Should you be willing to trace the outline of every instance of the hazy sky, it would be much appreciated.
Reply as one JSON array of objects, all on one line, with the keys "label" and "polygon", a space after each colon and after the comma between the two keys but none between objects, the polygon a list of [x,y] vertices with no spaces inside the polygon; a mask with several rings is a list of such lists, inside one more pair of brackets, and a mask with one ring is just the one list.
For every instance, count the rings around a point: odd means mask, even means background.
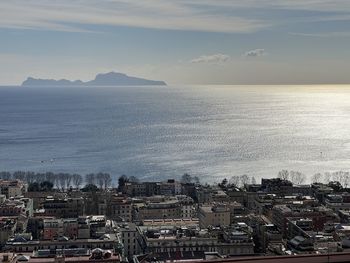
[{"label": "hazy sky", "polygon": [[0,0],[0,84],[18,84],[28,76],[51,78],[92,79],[97,72],[117,71],[146,78],[164,80],[172,84],[182,83],[197,84],[244,84],[350,83],[350,0],[12,0]]}]

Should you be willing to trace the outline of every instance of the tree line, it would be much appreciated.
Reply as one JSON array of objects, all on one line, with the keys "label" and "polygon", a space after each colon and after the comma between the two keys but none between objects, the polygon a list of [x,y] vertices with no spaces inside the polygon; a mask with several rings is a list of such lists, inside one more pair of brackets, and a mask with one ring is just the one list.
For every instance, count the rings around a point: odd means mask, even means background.
[{"label": "tree line", "polygon": [[[342,171],[337,171],[333,172],[317,173],[312,175],[310,179],[311,183],[323,183],[328,184],[332,182],[338,182],[343,188],[348,188],[350,184],[350,172]],[[249,176],[245,174],[241,175],[236,175],[229,178],[224,178],[218,185],[221,187],[230,187],[228,186],[242,187],[247,184],[256,184],[256,180],[254,176]],[[300,185],[306,182],[307,176],[299,171],[287,170],[282,170],[278,172],[277,177],[283,180],[287,180],[291,182],[296,185]]]},{"label": "tree line", "polygon": [[[311,183],[323,183],[328,184],[332,182],[339,182],[342,187],[347,188],[348,188],[350,181],[350,173],[345,171],[337,171],[333,172],[317,173],[313,175],[310,177]],[[306,175],[300,172],[296,171],[281,170],[278,174],[278,177],[284,180],[288,180],[290,181],[294,184],[301,184],[305,183],[306,179]]]},{"label": "tree line", "polygon": [[[12,173],[3,171],[4,172],[0,172],[0,179],[11,180],[11,179],[24,181],[30,184],[37,183],[39,188],[43,182],[50,182],[55,188],[64,190],[73,187],[79,189],[84,183],[87,184],[95,185],[102,189],[106,189],[112,186],[112,176],[108,173],[90,173],[83,176],[83,175],[75,173],[74,174],[68,173],[56,173],[50,172],[42,173],[38,173],[27,171],[17,171]],[[48,187],[48,185],[44,183],[43,188]]]},{"label": "tree line", "polygon": [[[52,184],[52,188],[55,188],[64,190],[73,187],[79,189],[84,183],[87,185],[94,185],[101,189],[106,189],[112,187],[112,176],[108,173],[91,173],[84,175],[73,173],[55,173],[51,172],[39,173],[28,171],[20,171],[12,172],[2,171],[0,174],[0,179],[8,180],[15,179],[21,180],[26,182],[29,184],[36,183],[34,186],[35,189],[49,189],[51,185],[43,182],[49,182]],[[331,182],[338,182],[343,188],[348,188],[350,181],[350,173],[345,171],[336,171],[334,172],[317,173],[311,176],[311,183],[323,183],[328,184]],[[234,186],[238,187],[242,187],[247,184],[256,184],[256,180],[254,176],[244,175],[235,175],[228,179],[224,178],[218,185],[222,187]],[[298,185],[305,183],[306,179],[306,175],[298,171],[282,170],[278,172],[277,177],[283,180],[287,180]],[[140,180],[134,176],[121,175],[118,180],[118,184],[119,188],[129,182],[137,183]],[[180,178],[180,182],[184,184],[194,183],[195,184],[200,184],[200,179],[196,176],[192,176],[186,173]]]},{"label": "tree line", "polygon": [[247,184],[256,184],[256,180],[255,177],[246,175],[247,174],[242,174],[244,175],[235,175],[230,178],[229,179],[225,178],[217,185],[222,188],[229,187],[233,187],[231,186],[238,187],[242,187]]}]

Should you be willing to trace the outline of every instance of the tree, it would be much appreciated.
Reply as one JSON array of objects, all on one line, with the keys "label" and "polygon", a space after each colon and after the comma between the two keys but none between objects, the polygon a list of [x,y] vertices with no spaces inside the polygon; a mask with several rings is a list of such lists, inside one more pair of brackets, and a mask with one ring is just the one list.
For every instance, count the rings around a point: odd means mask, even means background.
[{"label": "tree", "polygon": [[278,178],[282,179],[283,180],[288,180],[289,178],[289,174],[288,170],[282,170],[278,172]]},{"label": "tree", "polygon": [[35,181],[35,173],[33,172],[26,172],[25,176],[26,180],[27,183],[29,184]]},{"label": "tree", "polygon": [[31,183],[29,183],[28,188],[28,192],[36,192],[40,191],[40,187],[39,183],[35,182]]},{"label": "tree", "polygon": [[318,173],[314,174],[311,178],[311,182],[314,183],[320,183],[322,181],[322,177],[323,177],[321,173]]},{"label": "tree", "polygon": [[61,173],[59,174],[58,175],[58,179],[61,190],[64,191],[64,190],[66,186],[66,175],[65,173]]},{"label": "tree", "polygon": [[123,175],[119,177],[118,180],[118,191],[120,191],[120,193],[123,189],[125,185],[128,181],[128,177],[125,175]]},{"label": "tree", "polygon": [[251,184],[256,184],[256,180],[254,176],[252,176],[251,179]]},{"label": "tree", "polygon": [[85,185],[85,187],[80,190],[83,192],[94,192],[98,191],[98,187],[96,185],[92,184],[89,184]]},{"label": "tree", "polygon": [[45,182],[45,174],[41,173],[35,173],[34,176],[34,181],[38,182],[39,183],[43,182],[44,180]]},{"label": "tree", "polygon": [[240,177],[238,176],[232,176],[229,181],[230,184],[236,187],[239,187],[240,183]]},{"label": "tree", "polygon": [[336,181],[340,183],[341,181],[342,172],[340,171],[335,171],[337,172],[333,172],[332,175],[331,173],[332,181]]},{"label": "tree", "polygon": [[40,183],[40,191],[52,191],[53,187],[53,183],[49,181],[44,181]]},{"label": "tree", "polygon": [[73,184],[75,187],[75,188],[79,189],[80,185],[82,184],[83,180],[82,176],[79,174],[73,174],[72,177]]},{"label": "tree", "polygon": [[106,189],[110,187],[112,182],[112,179],[110,174],[108,173],[104,173],[103,178],[104,184],[104,188]]},{"label": "tree", "polygon": [[332,181],[332,174],[329,172],[325,172],[323,178],[324,183],[328,184],[328,183]]},{"label": "tree", "polygon": [[129,182],[132,183],[139,183],[139,179],[138,178],[134,176],[130,176],[128,179]]},{"label": "tree", "polygon": [[71,174],[67,173],[65,174],[66,184],[66,189],[67,189],[71,186],[72,176]]},{"label": "tree", "polygon": [[227,186],[228,182],[227,178],[225,178],[221,181],[222,182],[218,184],[219,187],[224,188]]},{"label": "tree", "polygon": [[244,174],[240,176],[240,182],[242,186],[244,186],[249,183],[249,179],[248,175]]},{"label": "tree", "polygon": [[89,175],[88,173],[85,177],[85,182],[88,184],[95,184],[95,174],[91,173]]},{"label": "tree", "polygon": [[8,180],[11,179],[11,173],[9,172],[2,171],[4,172],[0,172],[0,178],[4,180]]},{"label": "tree", "polygon": [[54,185],[55,183],[55,181],[56,177],[54,173],[50,172],[46,172],[45,175],[45,181],[49,181],[53,183]]},{"label": "tree", "polygon": [[186,184],[190,184],[192,182],[192,178],[191,175],[190,175],[186,173],[181,177],[181,183]]},{"label": "tree", "polygon": [[347,187],[349,183],[349,172],[339,171],[332,173],[333,182],[334,181],[338,181],[343,187],[347,188]]},{"label": "tree", "polygon": [[350,176],[349,172],[346,172],[344,176],[343,184],[344,188],[348,188],[350,180]]},{"label": "tree", "polygon": [[198,176],[195,176],[193,179],[193,180],[196,185],[200,185],[200,180]]},{"label": "tree", "polygon": [[96,182],[100,189],[102,189],[104,184],[104,174],[102,173],[98,173],[96,176]]},{"label": "tree", "polygon": [[303,173],[296,171],[291,171],[289,174],[290,181],[294,184],[298,185],[302,184],[305,180],[305,175]]},{"label": "tree", "polygon": [[54,173],[53,176],[53,183],[55,188],[58,189],[59,189],[59,180],[60,174],[58,173]]},{"label": "tree", "polygon": [[23,171],[17,171],[13,173],[13,177],[14,179],[24,181],[25,179],[25,172]]},{"label": "tree", "polygon": [[343,188],[341,184],[339,182],[335,181],[332,181],[328,183],[328,186],[332,188],[335,192],[339,192],[343,190]]}]

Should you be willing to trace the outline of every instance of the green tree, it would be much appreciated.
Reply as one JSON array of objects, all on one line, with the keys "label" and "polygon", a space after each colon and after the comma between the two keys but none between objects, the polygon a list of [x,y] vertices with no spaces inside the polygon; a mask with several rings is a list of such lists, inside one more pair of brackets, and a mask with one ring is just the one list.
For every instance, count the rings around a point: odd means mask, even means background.
[{"label": "green tree", "polygon": [[35,182],[31,183],[29,183],[28,188],[28,192],[38,192],[40,191],[40,187],[39,183]]},{"label": "green tree", "polygon": [[118,191],[120,191],[121,192],[126,183],[130,181],[129,180],[127,176],[125,175],[123,175],[119,177],[118,180]]},{"label": "green tree", "polygon": [[40,183],[40,191],[52,191],[53,187],[53,183],[49,181],[44,181]]},{"label": "green tree", "polygon": [[85,186],[85,187],[80,190],[83,192],[95,192],[99,190],[97,186],[93,184],[88,184],[86,185]]},{"label": "green tree", "polygon": [[186,173],[181,177],[181,183],[186,184],[190,184],[192,181],[192,176]]}]

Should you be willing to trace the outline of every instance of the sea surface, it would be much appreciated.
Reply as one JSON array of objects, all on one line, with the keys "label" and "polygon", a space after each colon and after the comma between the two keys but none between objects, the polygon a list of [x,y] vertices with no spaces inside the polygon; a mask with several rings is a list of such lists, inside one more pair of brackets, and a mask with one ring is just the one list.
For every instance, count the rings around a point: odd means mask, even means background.
[{"label": "sea surface", "polygon": [[199,177],[202,182],[217,182],[226,177],[245,174],[256,178],[276,176],[279,170],[284,169],[300,171],[310,176],[314,173],[341,170],[350,171],[350,86],[319,86],[179,86],[157,87],[79,87],[71,88],[0,87],[0,170],[13,171],[18,170],[68,172],[74,173],[109,172],[116,178],[123,174],[135,176],[145,180],[164,180],[168,178],[180,178],[182,174],[187,173]]}]

